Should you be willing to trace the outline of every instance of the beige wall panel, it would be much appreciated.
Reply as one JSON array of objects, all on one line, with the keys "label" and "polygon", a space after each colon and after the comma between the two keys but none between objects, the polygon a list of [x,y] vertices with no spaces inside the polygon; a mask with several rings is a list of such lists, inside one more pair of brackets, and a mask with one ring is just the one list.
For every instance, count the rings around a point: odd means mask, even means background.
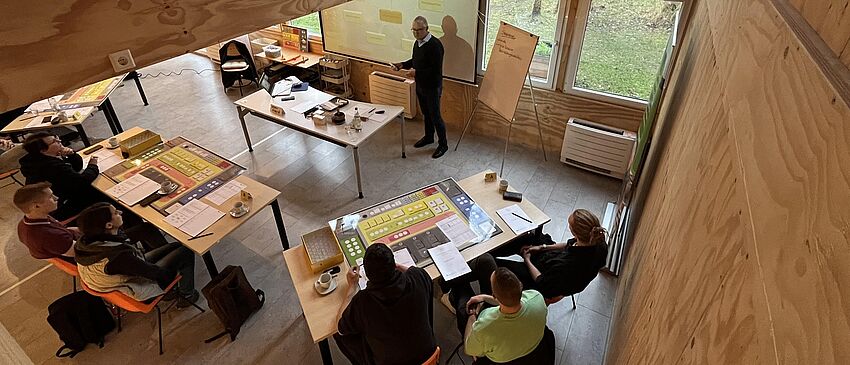
[{"label": "beige wall panel", "polygon": [[[567,120],[571,117],[578,117],[613,127],[631,131],[636,131],[643,114],[643,109],[632,109],[570,95],[557,91],[535,89],[544,141],[548,155],[555,159],[559,156]],[[443,93],[441,107],[443,117],[449,128],[460,130],[474,108],[477,92],[477,87],[450,81],[444,81]],[[525,88],[521,95],[516,115],[517,123],[514,127],[511,138],[512,143],[520,144],[533,148],[539,146],[536,122],[529,89]],[[504,138],[507,134],[507,123],[485,106],[481,106],[477,112],[471,128],[472,133]],[[359,61],[353,61],[351,82],[356,98],[362,100],[369,100],[368,75],[373,71],[393,73],[389,68]]]},{"label": "beige wall panel", "polygon": [[[768,1],[739,2],[727,0],[712,4],[711,20],[720,20],[715,24],[717,52],[728,56],[719,58],[719,67],[729,72],[725,92],[730,109],[751,209],[756,245],[763,269],[768,302],[775,322],[776,340],[781,362],[816,364],[850,364],[850,222],[850,129],[850,109],[837,98],[836,91],[826,82],[810,56],[791,33]],[[741,29],[733,29],[732,24],[742,24]]]},{"label": "beige wall panel", "polygon": [[108,59],[108,53],[130,48],[138,68],[182,54],[289,19],[344,2],[346,0],[258,0],[252,1],[230,0],[188,0],[159,2],[122,0],[114,1],[5,1],[0,6],[4,21],[0,27],[0,112],[116,75]]}]

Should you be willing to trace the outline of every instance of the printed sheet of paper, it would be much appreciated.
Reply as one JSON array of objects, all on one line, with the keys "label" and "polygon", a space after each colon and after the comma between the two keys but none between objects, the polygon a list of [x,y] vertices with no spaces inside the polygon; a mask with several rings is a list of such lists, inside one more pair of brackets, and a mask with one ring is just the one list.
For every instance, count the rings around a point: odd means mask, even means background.
[{"label": "printed sheet of paper", "polygon": [[229,199],[235,195],[241,192],[247,185],[237,181],[232,180],[214,190],[207,195],[206,198],[213,203],[217,205],[222,205]]},{"label": "printed sheet of paper", "polygon": [[433,248],[427,249],[430,255],[444,279],[448,281],[470,272],[471,272],[471,268],[468,265],[456,246],[450,242]]},{"label": "printed sheet of paper", "polygon": [[532,220],[517,204],[513,204],[513,205],[497,210],[497,214],[503,219],[516,234],[523,233],[536,228]]},{"label": "printed sheet of paper", "polygon": [[407,248],[403,248],[397,251],[394,251],[394,255],[395,263],[403,266],[408,267],[417,266],[409,251]]},{"label": "printed sheet of paper", "polygon": [[137,203],[141,200],[157,191],[159,189],[160,185],[154,181],[140,174],[137,174],[117,184],[106,191],[107,194],[118,199],[126,204],[131,206]]},{"label": "printed sheet of paper", "polygon": [[197,199],[193,199],[176,211],[164,218],[164,221],[193,237],[197,235],[223,217],[224,213],[208,205]]},{"label": "printed sheet of paper", "polygon": [[457,215],[452,215],[452,216],[436,223],[437,227],[444,233],[449,240],[457,246],[460,246],[469,241],[477,238],[477,236],[461,218]]},{"label": "printed sheet of paper", "polygon": [[366,288],[368,281],[368,279],[366,275],[365,267],[363,264],[363,258],[358,258],[355,263],[358,265],[359,269],[359,278],[358,285],[360,288],[362,290]]},{"label": "printed sheet of paper", "polygon": [[120,156],[107,149],[103,148],[95,152],[84,158],[83,165],[83,170],[87,167],[90,160],[94,156],[98,157],[98,167],[99,171],[103,172],[116,165],[122,162],[123,160]]}]

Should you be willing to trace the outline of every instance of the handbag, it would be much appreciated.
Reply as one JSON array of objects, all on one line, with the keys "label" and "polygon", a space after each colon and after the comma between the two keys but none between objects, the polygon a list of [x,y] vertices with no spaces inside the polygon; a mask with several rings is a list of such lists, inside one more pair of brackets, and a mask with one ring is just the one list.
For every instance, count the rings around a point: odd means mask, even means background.
[{"label": "handbag", "polygon": [[229,333],[232,342],[236,338],[242,325],[246,320],[264,304],[265,296],[263,290],[255,290],[248,281],[241,266],[228,266],[201,290],[209,306],[224,326],[224,331],[206,340],[205,343],[209,343]]}]

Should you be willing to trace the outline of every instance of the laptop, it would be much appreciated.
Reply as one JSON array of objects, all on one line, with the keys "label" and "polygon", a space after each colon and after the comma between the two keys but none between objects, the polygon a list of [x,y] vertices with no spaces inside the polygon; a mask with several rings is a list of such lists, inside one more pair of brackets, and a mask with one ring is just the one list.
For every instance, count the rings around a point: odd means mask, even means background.
[{"label": "laptop", "polygon": [[269,93],[273,97],[285,96],[290,95],[292,85],[291,81],[286,79],[280,80],[276,82],[272,82],[271,77],[264,73],[260,79],[259,85]]}]

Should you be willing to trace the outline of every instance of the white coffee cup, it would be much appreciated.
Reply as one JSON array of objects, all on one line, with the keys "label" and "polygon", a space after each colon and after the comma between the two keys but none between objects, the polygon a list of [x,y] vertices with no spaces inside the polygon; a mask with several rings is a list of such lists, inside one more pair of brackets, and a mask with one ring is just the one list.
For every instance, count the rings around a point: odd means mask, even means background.
[{"label": "white coffee cup", "polygon": [[119,143],[116,137],[112,137],[108,139],[107,142],[110,146],[111,147],[118,147],[119,145]]},{"label": "white coffee cup", "polygon": [[321,274],[318,280],[319,284],[322,289],[327,289],[331,286],[332,275],[326,272]]},{"label": "white coffee cup", "polygon": [[243,202],[239,201],[238,201],[234,203],[233,211],[240,213],[244,211],[245,207]]}]

